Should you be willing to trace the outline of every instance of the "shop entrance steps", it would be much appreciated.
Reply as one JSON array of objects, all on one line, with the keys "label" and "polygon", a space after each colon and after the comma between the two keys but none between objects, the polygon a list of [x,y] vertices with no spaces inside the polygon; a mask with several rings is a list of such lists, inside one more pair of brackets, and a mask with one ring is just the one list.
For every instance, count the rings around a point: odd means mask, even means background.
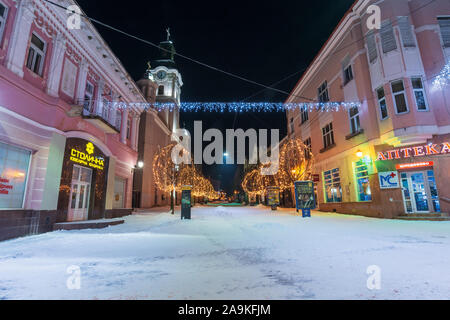
[{"label": "shop entrance steps", "polygon": [[399,216],[393,219],[401,220],[412,221],[450,221],[450,215],[447,213],[434,213],[430,214],[407,214]]},{"label": "shop entrance steps", "polygon": [[68,230],[73,230],[94,229],[102,229],[111,226],[119,225],[124,223],[125,221],[121,219],[102,219],[100,220],[93,220],[73,222],[59,223],[54,224],[53,231]]}]

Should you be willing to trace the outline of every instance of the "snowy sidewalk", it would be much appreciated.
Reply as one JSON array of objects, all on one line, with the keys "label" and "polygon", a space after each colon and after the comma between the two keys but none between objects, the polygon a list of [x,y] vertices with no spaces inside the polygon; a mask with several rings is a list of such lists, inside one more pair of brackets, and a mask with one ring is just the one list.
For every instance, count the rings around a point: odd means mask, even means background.
[{"label": "snowy sidewalk", "polygon": [[[302,219],[288,210],[273,211],[261,207],[251,208],[200,207],[193,209],[191,221],[181,221],[178,214],[170,215],[165,208],[158,214],[137,213],[125,219],[125,224],[100,230],[62,231],[8,241],[0,243],[0,299],[450,299],[450,222],[409,222],[393,220],[383,220],[323,213],[313,215],[312,219]],[[381,290],[367,290],[367,267],[377,265],[381,270]],[[81,290],[69,290],[66,283],[71,275],[66,271],[71,265],[80,267]]]}]

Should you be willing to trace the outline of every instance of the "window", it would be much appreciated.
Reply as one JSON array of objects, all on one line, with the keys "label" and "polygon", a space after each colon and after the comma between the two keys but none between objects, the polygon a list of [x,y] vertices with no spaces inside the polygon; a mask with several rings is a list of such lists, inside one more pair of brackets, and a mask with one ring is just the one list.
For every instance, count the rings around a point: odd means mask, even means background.
[{"label": "window", "polygon": [[326,149],[334,145],[335,144],[334,137],[332,122],[322,129],[323,131],[323,135],[324,149]]},{"label": "window", "polygon": [[344,69],[344,85],[345,85],[354,79],[352,68],[352,67],[350,64],[348,67]]},{"label": "window", "polygon": [[381,87],[376,90],[377,92],[378,103],[380,110],[381,121],[382,120],[384,120],[388,118],[388,113],[386,100],[385,96],[385,92],[383,87]]},{"label": "window", "polygon": [[342,190],[340,178],[340,172],[338,168],[332,170],[324,172],[324,180],[323,178],[324,183],[325,199],[326,203],[333,203],[342,202]]},{"label": "window", "polygon": [[312,154],[312,147],[311,138],[309,138],[304,141],[304,145],[306,146],[305,153],[305,157],[306,159],[310,159]]},{"label": "window", "polygon": [[445,48],[450,48],[450,17],[440,17],[437,19],[440,27],[443,44]]},{"label": "window", "polygon": [[158,89],[158,95],[163,95],[165,94],[165,90],[164,86],[159,86]]},{"label": "window", "polygon": [[61,84],[61,90],[70,97],[73,98],[75,90],[77,74],[78,72],[77,68],[69,59],[65,59],[64,64],[64,69]]},{"label": "window", "polygon": [[352,80],[353,80],[353,72],[351,62],[351,58],[348,54],[344,59],[341,64],[342,64],[343,80],[344,86]]},{"label": "window", "polygon": [[131,135],[131,121],[129,117],[127,120],[127,131],[126,138],[129,139],[130,139]]},{"label": "window", "polygon": [[293,135],[294,131],[294,118],[291,118],[290,121],[290,131]]},{"label": "window", "polygon": [[428,110],[428,107],[426,99],[425,91],[423,85],[422,79],[419,77],[411,78],[413,90],[416,102],[417,109],[421,111],[425,111]]},{"label": "window", "polygon": [[42,76],[43,67],[45,56],[45,42],[38,37],[34,34],[32,34],[30,45],[28,53],[27,64],[26,63],[27,68],[38,75]]},{"label": "window", "polygon": [[416,46],[415,41],[412,30],[412,27],[408,16],[404,16],[402,17],[398,17],[398,24],[400,31],[401,36],[404,47],[414,47]]},{"label": "window", "polygon": [[320,102],[324,103],[329,101],[328,89],[327,82],[326,80],[318,89],[318,98],[319,102]]},{"label": "window", "polygon": [[0,143],[0,209],[19,209],[23,208],[24,199],[31,153],[32,152],[3,143]]},{"label": "window", "polygon": [[438,213],[441,212],[440,202],[439,197],[438,191],[435,178],[434,171],[430,170],[431,171],[427,171],[428,181],[430,189],[431,199],[433,205],[434,211]]},{"label": "window", "polygon": [[384,53],[387,53],[393,51],[397,49],[397,45],[391,21],[390,20],[386,20],[382,22],[380,33],[382,48]]},{"label": "window", "polygon": [[5,27],[6,23],[8,8],[6,7],[1,3],[0,4],[0,43],[1,43]]},{"label": "window", "polygon": [[83,105],[85,110],[89,111],[90,113],[92,110],[92,104],[94,92],[94,86],[89,82],[87,82],[86,85],[84,101]]},{"label": "window", "polygon": [[349,109],[349,116],[350,120],[351,134],[354,134],[358,133],[361,129],[360,124],[359,109],[357,106]]},{"label": "window", "polygon": [[109,101],[105,99],[103,99],[102,112],[102,118],[106,120],[109,120],[110,118],[110,112]]},{"label": "window", "polygon": [[392,90],[394,97],[394,101],[396,109],[396,113],[400,114],[405,113],[409,111],[407,103],[406,94],[405,92],[403,80],[398,80],[391,83]]},{"label": "window", "polygon": [[367,163],[362,160],[361,160],[356,163],[355,164],[355,175],[357,191],[358,201],[362,202],[365,201],[371,201],[372,197],[370,185],[369,173]]},{"label": "window", "polygon": [[303,106],[301,109],[301,122],[302,124],[309,120],[309,116],[308,109],[306,106]]},{"label": "window", "polygon": [[372,63],[373,62],[377,59],[378,55],[375,38],[375,35],[372,29],[367,35],[367,48],[369,57],[369,61]]},{"label": "window", "polygon": [[116,113],[116,127],[120,132],[121,128],[122,120],[122,115],[121,111],[117,110]]}]

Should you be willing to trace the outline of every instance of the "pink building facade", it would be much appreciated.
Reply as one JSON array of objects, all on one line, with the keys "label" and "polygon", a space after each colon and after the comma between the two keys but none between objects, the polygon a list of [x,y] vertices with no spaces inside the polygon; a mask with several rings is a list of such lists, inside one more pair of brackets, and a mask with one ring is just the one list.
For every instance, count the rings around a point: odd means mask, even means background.
[{"label": "pink building facade", "polygon": [[[360,107],[334,112],[300,110],[287,112],[289,136],[302,139],[311,149],[316,161],[315,172],[319,210],[386,218],[422,214],[432,216],[450,212],[450,85],[436,85],[436,78],[450,61],[450,2],[446,0],[437,0],[433,2],[416,0],[388,0],[382,1],[358,0],[346,14],[294,89],[287,102],[310,102],[300,97],[306,97],[320,102],[335,101],[360,102]],[[369,6],[376,4],[381,10],[381,28],[369,29],[367,21],[373,15],[368,10]]]},{"label": "pink building facade", "polygon": [[[132,203],[133,176],[138,157],[138,137],[140,117],[143,110],[137,107],[120,108],[121,103],[145,103],[145,98],[119,61],[92,25],[82,19],[81,29],[68,29],[67,24],[68,16],[64,10],[40,0],[30,1],[0,0],[0,240],[23,235],[51,231],[54,223],[96,219],[121,216],[131,213]],[[72,1],[65,1],[69,5],[76,4]]]}]

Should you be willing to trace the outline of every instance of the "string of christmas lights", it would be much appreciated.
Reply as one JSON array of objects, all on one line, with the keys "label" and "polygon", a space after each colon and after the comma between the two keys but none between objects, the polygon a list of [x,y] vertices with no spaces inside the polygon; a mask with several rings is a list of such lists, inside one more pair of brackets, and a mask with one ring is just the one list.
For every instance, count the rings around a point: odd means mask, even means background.
[{"label": "string of christmas lights", "polygon": [[178,110],[182,112],[216,112],[220,113],[227,112],[239,113],[248,112],[283,112],[287,110],[293,110],[297,109],[310,111],[335,112],[361,106],[361,102],[337,102],[315,103],[288,103],[266,102],[183,102],[179,105],[172,103],[136,103],[114,102],[108,102],[104,101],[102,105],[111,108],[116,108],[121,110],[129,108],[135,108],[148,110],[153,109],[159,112],[167,110],[171,112],[175,110]]},{"label": "string of christmas lights", "polygon": [[450,62],[446,64],[443,69],[436,78],[433,82],[433,86],[437,88],[442,89],[449,84],[450,84]]}]

